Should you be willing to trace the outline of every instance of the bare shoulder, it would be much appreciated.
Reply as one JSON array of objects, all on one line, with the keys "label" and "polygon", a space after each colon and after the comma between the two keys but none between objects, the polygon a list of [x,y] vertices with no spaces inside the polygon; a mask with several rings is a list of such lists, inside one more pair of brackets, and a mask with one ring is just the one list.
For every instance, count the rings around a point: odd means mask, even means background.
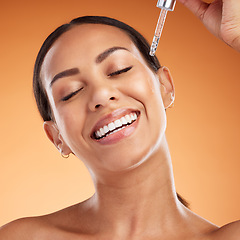
[{"label": "bare shoulder", "polygon": [[240,238],[240,220],[225,225],[221,227],[214,232],[212,234],[214,238],[212,239],[222,240],[220,239],[226,240],[224,239],[231,240],[239,240]]},{"label": "bare shoulder", "polygon": [[81,225],[83,225],[84,220],[80,221],[79,216],[75,216],[78,211],[79,203],[75,205],[71,206],[49,214],[35,217],[31,217],[23,218],[13,221],[1,227],[0,228],[0,240],[51,240],[55,238],[58,239],[62,239],[62,238],[66,239],[70,238],[69,235],[71,235],[71,239],[76,239],[72,235],[73,232],[78,232],[79,234],[77,240],[81,234]]},{"label": "bare shoulder", "polygon": [[9,240],[30,240],[34,239],[34,234],[36,233],[36,229],[39,229],[40,223],[36,218],[23,218],[11,222],[1,227],[0,228],[0,239]]}]

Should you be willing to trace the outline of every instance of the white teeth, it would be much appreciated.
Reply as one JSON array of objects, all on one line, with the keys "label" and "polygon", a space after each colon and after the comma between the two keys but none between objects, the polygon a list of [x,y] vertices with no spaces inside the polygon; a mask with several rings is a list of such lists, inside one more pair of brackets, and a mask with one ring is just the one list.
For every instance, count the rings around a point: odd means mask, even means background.
[{"label": "white teeth", "polygon": [[130,115],[132,121],[136,120],[137,118],[137,114],[135,113]]},{"label": "white teeth", "polygon": [[125,117],[123,117],[120,119],[122,124],[127,124],[127,119],[126,121]]},{"label": "white teeth", "polygon": [[122,126],[122,124],[120,120],[119,119],[114,122],[114,123],[116,127],[117,128]]},{"label": "white teeth", "polygon": [[132,122],[134,119],[134,118],[133,114],[130,114],[130,118]]},{"label": "white teeth", "polygon": [[115,129],[116,128],[114,123],[112,122],[108,124],[109,131],[111,131]]},{"label": "white teeth", "polygon": [[96,133],[97,137],[100,137],[101,135],[100,131],[98,130]]},{"label": "white teeth", "polygon": [[125,118],[128,123],[131,123],[132,121],[130,116],[128,115],[126,115]]},{"label": "white teeth", "polygon": [[105,133],[103,128],[100,128],[100,137],[104,135]]},{"label": "white teeth", "polygon": [[105,135],[108,131],[109,132],[108,126],[104,126],[103,128]]},{"label": "white teeth", "polygon": [[130,114],[128,116],[128,114],[123,117],[120,118],[122,119],[118,119],[113,122],[109,123],[109,124],[104,126],[96,131],[95,134],[96,138],[100,138],[105,135],[107,136],[115,132],[119,131],[126,126],[121,126],[126,124],[131,123],[137,119],[137,115],[136,113],[132,113]]}]

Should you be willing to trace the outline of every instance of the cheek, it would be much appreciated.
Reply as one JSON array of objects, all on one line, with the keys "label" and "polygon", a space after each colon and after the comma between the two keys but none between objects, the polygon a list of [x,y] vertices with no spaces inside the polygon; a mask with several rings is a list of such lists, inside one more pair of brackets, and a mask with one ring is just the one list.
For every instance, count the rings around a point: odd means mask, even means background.
[{"label": "cheek", "polygon": [[137,72],[132,78],[128,79],[127,86],[125,94],[133,98],[141,103],[144,109],[147,119],[146,123],[149,127],[148,130],[151,135],[157,138],[161,137],[162,133],[165,131],[166,125],[166,117],[165,110],[162,99],[160,87],[161,86],[157,77],[152,71],[148,69],[142,68],[142,70]]},{"label": "cheek", "polygon": [[[70,142],[70,135],[73,138],[75,136],[78,137],[82,135],[83,126],[84,122],[84,115],[79,106],[73,102],[72,103],[66,104],[63,106],[58,106],[55,110],[54,112],[57,124],[62,135],[66,142]],[[74,139],[71,140],[72,141],[73,140],[74,142]]]},{"label": "cheek", "polygon": [[147,69],[148,70],[143,70],[140,74],[139,79],[137,83],[133,88],[138,90],[141,96],[140,97],[144,105],[147,117],[150,124],[150,134],[158,139],[161,138],[162,134],[165,132],[166,126],[166,115],[164,105],[162,99],[161,92],[160,88],[161,86],[157,77],[151,70]]},{"label": "cheek", "polygon": [[137,72],[134,76],[127,80],[125,84],[127,85],[126,91],[127,95],[131,96],[138,100],[144,104],[146,104],[149,102],[154,102],[154,104],[159,104],[159,102],[162,106],[162,101],[160,89],[160,85],[156,76],[152,71],[148,69],[142,68],[141,70]]}]

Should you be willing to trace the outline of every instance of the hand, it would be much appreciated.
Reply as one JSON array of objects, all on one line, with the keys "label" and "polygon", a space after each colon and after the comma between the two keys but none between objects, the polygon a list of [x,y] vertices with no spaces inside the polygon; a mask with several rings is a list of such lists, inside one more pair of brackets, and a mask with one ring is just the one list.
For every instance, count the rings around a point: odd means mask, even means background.
[{"label": "hand", "polygon": [[200,0],[177,0],[180,2],[192,11],[203,23],[210,32],[238,51],[240,51],[240,0],[215,0],[211,3],[207,3]]}]

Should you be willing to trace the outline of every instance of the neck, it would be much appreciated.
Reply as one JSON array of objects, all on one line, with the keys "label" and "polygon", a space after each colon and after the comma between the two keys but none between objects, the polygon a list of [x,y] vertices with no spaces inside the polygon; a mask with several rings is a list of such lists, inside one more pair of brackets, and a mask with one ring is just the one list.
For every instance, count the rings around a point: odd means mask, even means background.
[{"label": "neck", "polygon": [[[114,173],[103,182],[95,181],[96,193],[92,199],[95,207],[95,216],[97,215],[101,220],[100,229],[104,231],[109,229],[119,234],[125,233],[127,235],[147,233],[147,228],[152,233],[160,230],[159,226],[166,226],[166,228],[173,226],[182,216],[183,207],[179,203],[177,199],[174,184],[171,161],[166,139],[164,138],[160,148],[146,161],[141,165],[133,169],[126,172]],[[105,230],[105,226],[108,226]]]}]

